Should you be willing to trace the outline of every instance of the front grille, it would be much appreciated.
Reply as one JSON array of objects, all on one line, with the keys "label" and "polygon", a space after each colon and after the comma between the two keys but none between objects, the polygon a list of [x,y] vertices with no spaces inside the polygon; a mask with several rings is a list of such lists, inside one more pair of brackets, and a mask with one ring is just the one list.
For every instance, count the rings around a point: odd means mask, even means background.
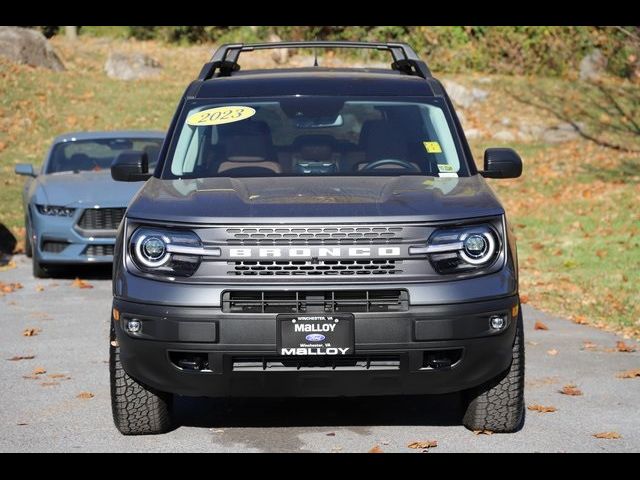
[{"label": "front grille", "polygon": [[84,211],[77,225],[80,230],[90,231],[101,230],[105,230],[116,231],[124,216],[126,208],[92,208]]},{"label": "front grille", "polygon": [[114,245],[88,245],[81,254],[88,256],[113,256],[114,252]]},{"label": "front grille", "polygon": [[49,253],[60,253],[65,250],[70,243],[65,241],[44,240],[42,244],[42,251]]},{"label": "front grille", "polygon": [[252,276],[259,275],[292,275],[296,276],[317,275],[390,275],[403,273],[400,267],[403,261],[397,260],[325,260],[316,262],[308,261],[245,261],[227,262],[234,269],[227,271],[228,275]]},{"label": "front grille", "polygon": [[408,292],[404,290],[343,290],[339,291],[327,290],[319,291],[227,291],[222,294],[222,311],[229,313],[322,313],[345,312],[390,312],[407,311],[409,303]]},{"label": "front grille", "polygon": [[318,244],[366,244],[370,243],[383,244],[401,240],[404,227],[388,226],[337,226],[333,227],[311,226],[295,227],[242,227],[226,228],[227,243],[233,245],[275,245]]},{"label": "front grille", "polygon": [[340,370],[344,371],[363,370],[400,370],[400,357],[396,355],[372,355],[366,356],[361,355],[347,357],[343,356],[319,357],[261,356],[233,357],[233,371],[298,371],[321,370]]}]

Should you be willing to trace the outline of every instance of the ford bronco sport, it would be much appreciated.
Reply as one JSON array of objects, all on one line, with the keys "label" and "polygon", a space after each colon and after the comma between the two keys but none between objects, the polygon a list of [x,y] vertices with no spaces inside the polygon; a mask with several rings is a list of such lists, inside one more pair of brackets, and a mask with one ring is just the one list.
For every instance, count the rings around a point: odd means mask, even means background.
[{"label": "ford bronco sport", "polygon": [[[172,428],[172,396],[351,396],[461,392],[465,401],[462,422],[469,429],[511,433],[523,424],[524,348],[515,241],[502,206],[483,178],[518,178],[523,164],[513,149],[498,148],[485,150],[483,171],[478,171],[450,99],[440,83],[409,46],[397,43],[301,42],[221,46],[184,93],[168,131],[154,173],[149,173],[146,152],[122,151],[111,166],[114,180],[147,181],[131,202],[121,223],[115,249],[110,360],[112,407],[115,424],[122,434],[160,433]],[[388,52],[394,59],[390,69],[307,68],[241,71],[237,60],[243,51],[282,48],[369,48]]]}]

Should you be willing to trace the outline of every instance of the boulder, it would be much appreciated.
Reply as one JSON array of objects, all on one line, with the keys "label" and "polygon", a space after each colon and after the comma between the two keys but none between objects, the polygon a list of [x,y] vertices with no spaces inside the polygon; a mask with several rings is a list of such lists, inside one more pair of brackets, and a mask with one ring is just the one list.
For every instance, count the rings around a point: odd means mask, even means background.
[{"label": "boulder", "polygon": [[468,108],[477,102],[483,101],[488,97],[488,92],[482,89],[476,88],[468,88],[456,82],[449,80],[444,80],[443,84],[453,103],[462,108]]},{"label": "boulder", "polygon": [[504,142],[511,142],[515,140],[516,138],[515,134],[507,130],[501,130],[492,135],[492,139]]},{"label": "boulder", "polygon": [[64,65],[52,47],[43,34],[36,30],[18,27],[0,26],[0,56],[5,57],[18,64],[24,64],[36,67],[42,67],[57,71],[61,71],[65,69]]},{"label": "boulder", "polygon": [[580,80],[594,80],[601,76],[607,67],[607,60],[603,53],[599,50],[595,49],[583,58],[580,64],[580,71],[579,76]]},{"label": "boulder", "polygon": [[147,55],[139,52],[131,53],[118,53],[114,52],[109,55],[104,68],[108,77],[123,80],[134,80],[148,78],[156,76],[161,72],[162,68],[159,62]]},{"label": "boulder", "polygon": [[540,139],[545,143],[556,144],[576,140],[580,138],[578,131],[569,123],[563,122],[551,128],[546,129],[540,136]]}]

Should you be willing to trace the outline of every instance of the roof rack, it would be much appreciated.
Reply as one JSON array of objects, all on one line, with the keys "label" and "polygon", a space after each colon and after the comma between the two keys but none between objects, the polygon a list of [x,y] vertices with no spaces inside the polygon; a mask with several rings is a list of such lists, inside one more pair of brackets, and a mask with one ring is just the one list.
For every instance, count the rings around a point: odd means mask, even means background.
[{"label": "roof rack", "polygon": [[298,42],[281,42],[246,44],[237,43],[221,45],[215,52],[210,61],[204,65],[198,77],[199,80],[206,80],[212,78],[229,76],[235,71],[239,70],[238,58],[242,52],[249,52],[257,50],[291,48],[342,48],[371,49],[390,52],[393,58],[392,69],[400,71],[409,75],[416,75],[424,78],[431,77],[431,73],[425,62],[421,60],[409,45],[402,43],[361,42],[341,41],[300,41]]}]

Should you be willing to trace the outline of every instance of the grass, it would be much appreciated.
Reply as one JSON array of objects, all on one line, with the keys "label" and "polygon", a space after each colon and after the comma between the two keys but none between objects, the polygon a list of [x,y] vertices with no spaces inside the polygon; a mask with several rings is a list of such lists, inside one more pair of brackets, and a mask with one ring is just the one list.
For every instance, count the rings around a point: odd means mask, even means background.
[{"label": "grass", "polygon": [[[599,147],[590,142],[579,140],[554,146],[525,143],[512,144],[523,156],[525,167],[523,178],[515,180],[489,180],[505,205],[518,240],[521,290],[524,298],[537,307],[579,320],[640,337],[640,208],[640,160],[637,155]],[[52,41],[68,69],[60,73],[24,66],[17,66],[0,59],[0,222],[10,228],[18,238],[23,239],[23,215],[20,196],[24,180],[12,173],[16,162],[40,164],[53,136],[72,130],[123,129],[165,129],[182,92],[211,54],[212,46],[179,47],[147,42],[128,42],[86,36],[75,45],[57,37]],[[491,83],[478,85],[493,92],[490,100],[464,112],[468,127],[487,129],[503,128],[500,123],[506,114],[520,121],[538,121],[543,114],[531,106],[517,102],[517,97],[500,95],[505,90],[527,89],[531,78],[491,76]],[[125,82],[107,78],[103,71],[104,62],[111,50],[148,52],[165,67],[159,79]],[[561,92],[573,88],[572,83],[557,79],[545,79],[545,84]],[[472,147],[477,160],[482,158],[482,150],[496,142],[474,141]],[[469,75],[455,80],[472,81],[479,75]]]}]

